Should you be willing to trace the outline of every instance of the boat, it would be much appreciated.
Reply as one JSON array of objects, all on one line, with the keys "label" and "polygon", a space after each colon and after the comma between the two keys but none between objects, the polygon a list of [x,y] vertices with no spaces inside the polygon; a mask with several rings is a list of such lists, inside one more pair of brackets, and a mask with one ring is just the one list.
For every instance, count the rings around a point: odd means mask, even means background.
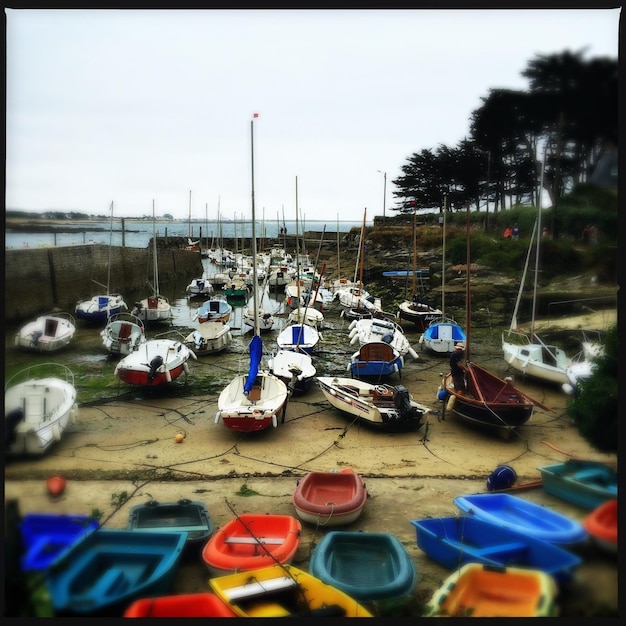
[{"label": "boat", "polygon": [[[532,232],[528,252],[516,303],[509,329],[501,338],[504,361],[513,369],[531,378],[547,383],[561,386],[569,383],[567,369],[572,360],[564,350],[555,345],[546,344],[535,331],[535,314],[540,252],[541,215],[542,211],[541,202],[539,202],[538,218]],[[529,259],[535,235],[537,239],[535,250],[535,264],[534,283],[530,329],[527,333],[518,328],[517,315],[524,288]],[[542,167],[540,190],[543,184],[543,167]]]},{"label": "boat", "polygon": [[110,230],[109,253],[107,268],[108,272],[107,277],[106,294],[102,294],[96,295],[87,300],[81,300],[77,302],[74,313],[77,319],[90,324],[99,324],[106,323],[110,317],[118,314],[128,309],[127,305],[121,295],[116,293],[110,293],[111,257],[113,225],[113,202],[111,202],[110,210],[111,214],[110,221]]},{"label": "boat", "polygon": [[131,603],[123,613],[123,618],[199,618],[203,617],[214,618],[221,618],[236,617],[236,613],[229,608],[216,594],[208,592],[199,592],[197,593],[190,593],[141,598]]},{"label": "boat", "polygon": [[139,301],[135,302],[132,312],[135,316],[144,322],[169,322],[173,316],[171,306],[167,298],[159,292],[158,258],[157,251],[156,221],[155,214],[155,202],[153,201],[153,266],[153,294]]},{"label": "boat", "polygon": [[255,317],[257,321],[259,332],[266,332],[272,330],[274,323],[274,319],[271,313],[259,308],[259,312],[255,315],[254,310],[250,307],[244,310],[242,317],[243,322],[252,328],[255,328]]},{"label": "boat", "polygon": [[358,343],[362,346],[373,341],[383,341],[389,344],[402,356],[409,354],[413,359],[417,360],[418,356],[416,352],[412,347],[401,326],[394,321],[388,319],[369,316],[358,319],[354,319],[350,324],[349,329],[350,344],[354,345]]},{"label": "boat", "polygon": [[407,388],[402,385],[391,386],[386,384],[374,385],[358,379],[335,377],[318,377],[317,380],[324,395],[331,405],[343,412],[356,418],[363,423],[384,430],[417,430],[424,424],[425,416],[430,412],[429,408],[415,401],[409,393]]},{"label": "boat", "polygon": [[603,550],[613,554],[617,554],[618,544],[618,510],[617,497],[602,503],[592,510],[583,520],[583,525],[593,543]]},{"label": "boat", "polygon": [[423,615],[427,617],[456,617],[461,618],[480,617],[557,617],[559,612],[556,602],[558,591],[554,578],[539,570],[514,567],[497,567],[480,563],[466,563],[447,577],[435,592],[426,606]]},{"label": "boat", "polygon": [[5,455],[10,456],[41,456],[60,440],[67,428],[75,422],[78,410],[77,401],[77,393],[74,383],[74,374],[67,366],[57,363],[42,363],[20,370],[5,383]]},{"label": "boat", "polygon": [[556,497],[585,509],[591,510],[608,500],[616,498],[618,490],[618,476],[615,470],[604,463],[592,461],[569,459],[567,461],[539,467],[544,491]]},{"label": "boat", "polygon": [[317,527],[332,527],[345,526],[354,522],[361,514],[366,504],[368,496],[365,483],[360,475],[350,468],[344,468],[339,471],[311,471],[297,481],[292,497],[292,502],[297,514],[300,519]]},{"label": "boat", "polygon": [[84,536],[56,559],[45,572],[45,580],[56,616],[120,616],[130,603],[139,598],[158,595],[168,592],[173,583],[187,537],[186,532],[153,532],[100,528]]},{"label": "boat", "polygon": [[245,281],[239,278],[233,278],[222,289],[228,303],[235,306],[241,306],[246,303],[249,295],[249,289]]},{"label": "boat", "polygon": [[201,324],[209,321],[220,322],[228,322],[233,309],[232,305],[228,303],[225,299],[219,298],[213,298],[205,301],[198,309],[194,318]]},{"label": "boat", "polygon": [[203,502],[183,498],[175,502],[159,502],[152,499],[142,504],[136,505],[130,508],[128,518],[127,529],[133,531],[160,532],[187,532],[187,537],[185,547],[185,555],[192,555],[197,553],[214,532],[214,524],[207,507]]},{"label": "boat", "polygon": [[558,584],[563,585],[568,584],[572,581],[576,568],[582,563],[582,559],[568,550],[528,534],[475,517],[464,515],[415,519],[410,522],[415,529],[417,546],[431,559],[449,570],[454,570],[465,563],[474,562],[498,567],[509,566],[524,567],[540,570],[554,577]]},{"label": "boat", "polygon": [[213,284],[209,280],[205,274],[199,278],[193,278],[186,288],[187,297],[191,298],[211,296],[214,294],[214,289]]},{"label": "boat", "polygon": [[275,376],[281,379],[293,393],[298,394],[306,393],[312,386],[316,373],[316,369],[313,363],[311,356],[307,353],[281,349],[268,360],[268,367],[270,372]]},{"label": "boat", "polygon": [[417,582],[417,573],[413,560],[397,537],[390,533],[339,530],[326,533],[319,542],[310,557],[309,568],[310,573],[328,584],[343,591],[351,597],[361,602],[374,602],[401,598],[411,593]]},{"label": "boat", "polygon": [[132,313],[123,312],[109,318],[108,322],[100,334],[104,346],[109,353],[125,355],[129,354],[135,350],[143,343],[147,340],[145,333],[145,328],[143,322]]},{"label": "boat", "polygon": [[[255,324],[253,335],[248,348],[249,354],[249,366],[247,374],[236,376],[221,392],[218,398],[218,409],[215,419],[216,424],[221,420],[227,428],[240,432],[254,432],[267,429],[271,426],[277,428],[279,414],[284,422],[288,396],[288,389],[284,382],[269,372],[259,369],[263,353],[263,345],[258,325],[258,294],[256,288],[253,291],[253,316]],[[257,243],[255,231],[256,225],[254,197],[254,160],[253,155],[254,117],[251,123],[252,186],[251,192],[253,281],[257,285]]]},{"label": "boat", "polygon": [[383,341],[372,341],[361,346],[359,350],[352,355],[348,364],[348,370],[353,378],[376,379],[377,382],[396,374],[401,378],[401,371],[404,363],[404,359],[395,348]]},{"label": "boat", "polygon": [[314,351],[319,341],[320,337],[319,333],[315,327],[302,323],[295,323],[287,326],[281,330],[277,337],[276,341],[279,349],[283,350],[300,351],[309,354]]},{"label": "boat", "polygon": [[420,286],[422,277],[429,277],[429,270],[417,270],[417,229],[416,225],[417,221],[417,211],[414,211],[413,228],[413,268],[410,272],[406,271],[389,271],[383,272],[383,276],[388,277],[405,277],[410,275],[412,280],[412,296],[410,300],[405,300],[398,305],[398,319],[413,323],[419,332],[425,331],[429,324],[442,316],[443,312],[423,298],[423,287],[418,292],[417,285],[417,278],[420,277]]},{"label": "boat", "polygon": [[516,530],[529,536],[559,545],[574,545],[583,542],[587,537],[587,533],[579,522],[549,508],[508,493],[493,493],[473,494],[455,497],[454,503],[463,515],[472,516],[497,525]]},{"label": "boat", "polygon": [[201,557],[212,577],[229,573],[249,571],[279,563],[282,564],[291,563],[300,544],[301,534],[301,523],[292,515],[270,514],[257,514],[250,513],[237,515],[215,531],[202,549]]},{"label": "boat", "polygon": [[[446,248],[446,217],[447,211],[446,200],[447,196],[444,197],[442,236],[443,244],[441,276],[442,274],[441,295],[441,315],[430,323],[424,330],[419,340],[420,345],[424,345],[426,349],[435,354],[450,355],[458,342],[466,342],[467,337],[465,332],[459,324],[452,318],[445,315],[445,270]],[[468,281],[469,279],[469,266],[468,268]]]},{"label": "boat", "polygon": [[154,387],[168,384],[180,377],[183,373],[187,376],[189,372],[188,362],[190,358],[197,359],[195,353],[186,345],[180,341],[163,336],[165,333],[143,343],[134,351],[123,357],[116,365],[114,373],[122,382],[132,385],[150,386]]},{"label": "boat", "polygon": [[368,609],[339,589],[322,581],[311,574],[290,564],[277,564],[272,566],[210,578],[209,583],[212,590],[240,617],[374,617]]},{"label": "boat", "polygon": [[72,340],[76,331],[75,319],[70,313],[60,312],[39,316],[33,321],[29,322],[20,328],[15,336],[15,345],[30,351],[41,352],[55,352],[67,346]]},{"label": "boat", "polygon": [[198,356],[219,353],[228,347],[232,341],[231,327],[227,324],[223,322],[219,322],[207,321],[207,322],[199,324],[197,328],[186,336],[184,340],[185,344]]},{"label": "boat", "polygon": [[303,323],[314,327],[319,330],[322,326],[324,322],[324,316],[322,312],[313,308],[300,306],[290,312],[288,318],[288,322],[300,324]]},{"label": "boat", "polygon": [[510,440],[519,428],[531,419],[535,406],[553,412],[550,408],[536,400],[516,387],[510,377],[503,379],[471,360],[471,316],[470,243],[469,206],[466,213],[467,260],[466,265],[466,335],[465,350],[466,362],[464,366],[466,375],[465,389],[456,389],[451,372],[446,373],[442,378],[437,397],[443,401],[443,417],[448,409],[452,411],[458,419],[470,425],[499,436],[505,440]]},{"label": "boat", "polygon": [[19,524],[19,528],[24,549],[20,561],[22,571],[44,571],[55,561],[58,556],[85,535],[99,528],[99,523],[96,518],[84,515],[72,514],[40,513],[29,513],[23,516]]}]

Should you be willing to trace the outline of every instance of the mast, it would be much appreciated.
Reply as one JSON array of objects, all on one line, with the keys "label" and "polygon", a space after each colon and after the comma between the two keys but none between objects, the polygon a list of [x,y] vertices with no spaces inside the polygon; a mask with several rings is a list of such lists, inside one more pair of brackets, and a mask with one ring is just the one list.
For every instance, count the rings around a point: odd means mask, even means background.
[{"label": "mast", "polygon": [[254,135],[253,131],[254,117],[251,121],[251,197],[252,232],[253,274],[253,282],[255,287],[253,290],[253,307],[254,329],[254,336],[259,335],[259,327],[257,293],[257,249],[255,223],[255,207],[254,184],[254,144],[253,139]]},{"label": "mast", "polygon": [[413,229],[413,264],[412,287],[412,296],[414,297],[416,294],[416,266],[417,262],[416,247],[416,219],[417,211],[415,208],[414,212]]},{"label": "mast", "polygon": [[153,245],[154,267],[154,283],[155,283],[153,287],[155,295],[159,296],[159,290],[157,254],[156,235],[156,229],[155,206],[155,201],[153,198]]},{"label": "mast", "polygon": [[[361,242],[360,251],[361,249],[360,268],[359,281],[358,294],[360,297],[363,283],[363,275],[364,257],[363,250],[364,252],[365,238],[366,214],[366,207],[364,213],[362,229],[361,236]],[[360,299],[359,304],[360,306]]]},{"label": "mast", "polygon": [[[466,362],[470,362],[470,336],[471,321],[470,282],[470,219],[469,221],[470,213],[469,202],[466,208],[466,347],[465,354]],[[445,230],[445,212],[444,214],[444,232]]]},{"label": "mast", "polygon": [[537,239],[536,246],[535,269],[534,284],[533,295],[532,312],[530,333],[531,339],[534,335],[535,319],[537,292],[537,287],[539,271],[539,261],[541,224],[542,202],[545,161],[548,143],[546,143],[544,150],[540,180],[539,197],[539,206],[537,222]]},{"label": "mast", "polygon": [[447,194],[444,194],[443,224],[443,231],[442,240],[443,244],[442,257],[442,292],[441,299],[442,321],[445,316],[445,269],[446,235],[446,220],[447,198]]},{"label": "mast", "polygon": [[188,227],[189,233],[188,235],[191,240],[192,236],[191,217],[191,190],[189,190],[189,210]]},{"label": "mast", "polygon": [[340,248],[339,227],[339,215],[337,212],[337,237],[336,235],[337,241],[337,278],[339,279],[341,278],[340,265]]},{"label": "mast", "polygon": [[[298,308],[300,305],[300,267],[299,244],[299,233],[298,210],[298,180],[296,175],[295,180],[295,190],[296,212],[296,266],[297,296]],[[284,222],[284,216],[283,219]]]},{"label": "mast", "polygon": [[108,266],[107,287],[107,291],[106,295],[109,296],[110,294],[110,287],[111,265],[112,243],[113,221],[113,200],[110,207],[111,216],[110,221],[110,232],[109,255]]}]

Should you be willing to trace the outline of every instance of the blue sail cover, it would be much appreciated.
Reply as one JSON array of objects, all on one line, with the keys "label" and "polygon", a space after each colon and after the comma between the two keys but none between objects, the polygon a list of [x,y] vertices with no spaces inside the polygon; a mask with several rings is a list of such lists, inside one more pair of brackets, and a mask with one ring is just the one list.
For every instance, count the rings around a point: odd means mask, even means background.
[{"label": "blue sail cover", "polygon": [[248,375],[244,387],[244,394],[248,394],[252,388],[256,379],[262,355],[263,348],[262,341],[259,335],[255,335],[252,339],[249,346],[250,358],[250,363]]}]

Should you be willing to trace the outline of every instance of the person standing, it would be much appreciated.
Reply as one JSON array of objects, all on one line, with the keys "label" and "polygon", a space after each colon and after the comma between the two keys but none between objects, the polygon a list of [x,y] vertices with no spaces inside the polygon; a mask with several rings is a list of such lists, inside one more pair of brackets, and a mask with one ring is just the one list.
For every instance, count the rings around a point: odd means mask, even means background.
[{"label": "person standing", "polygon": [[518,240],[519,238],[520,231],[519,227],[517,223],[516,222],[513,226],[512,231],[512,239],[514,240]]},{"label": "person standing", "polygon": [[455,390],[461,393],[466,393],[466,388],[465,377],[466,369],[461,361],[463,357],[465,346],[463,343],[457,343],[454,347],[454,349],[450,356],[449,363]]},{"label": "person standing", "polygon": [[440,215],[438,219],[439,227],[442,228],[443,228],[444,224],[444,219],[443,215]]}]

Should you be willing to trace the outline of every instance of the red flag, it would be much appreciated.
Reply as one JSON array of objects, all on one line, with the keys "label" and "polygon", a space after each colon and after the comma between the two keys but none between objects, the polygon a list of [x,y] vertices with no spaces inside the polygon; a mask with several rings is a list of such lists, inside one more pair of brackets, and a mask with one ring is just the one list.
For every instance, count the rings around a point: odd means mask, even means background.
[{"label": "red flag", "polygon": [[254,113],[253,116],[253,118],[258,118],[259,114],[258,116],[258,113]]}]

